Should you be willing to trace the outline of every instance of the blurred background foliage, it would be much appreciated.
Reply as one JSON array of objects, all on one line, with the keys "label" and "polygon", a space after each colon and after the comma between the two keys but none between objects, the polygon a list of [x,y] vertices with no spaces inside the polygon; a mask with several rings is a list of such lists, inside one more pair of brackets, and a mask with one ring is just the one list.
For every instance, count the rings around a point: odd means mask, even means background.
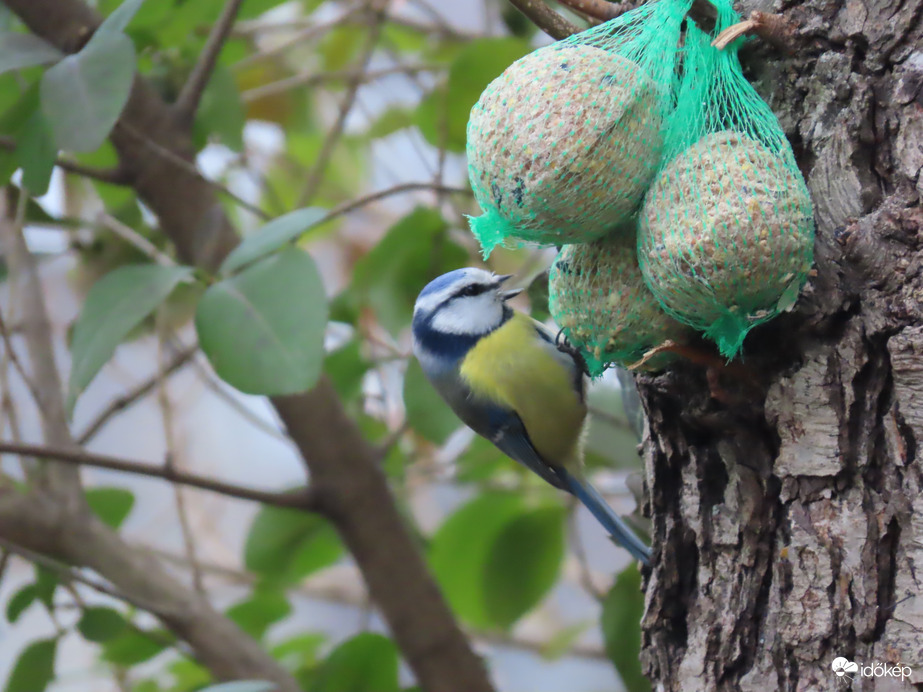
[{"label": "blurred background foliage", "polygon": [[[55,326],[67,346],[75,429],[91,447],[131,457],[152,456],[119,419],[133,407],[154,406],[164,427],[157,448],[191,468],[260,485],[291,484],[299,469],[277,477],[260,466],[277,453],[285,432],[250,395],[302,389],[326,373],[369,439],[388,450],[383,461],[399,501],[452,608],[495,672],[499,690],[599,689],[649,690],[638,663],[642,598],[638,573],[584,512],[465,429],[435,394],[410,356],[409,325],[415,296],[428,280],[450,269],[481,262],[464,215],[476,212],[467,183],[464,155],[467,114],[484,87],[514,60],[548,40],[502,0],[460,0],[448,6],[423,0],[393,0],[382,7],[346,0],[245,0],[195,117],[194,140],[199,170],[219,191],[225,210],[244,234],[244,250],[212,278],[174,266],[174,252],[131,187],[92,173],[113,168],[117,156],[100,128],[123,105],[135,66],[169,102],[177,97],[225,0],[96,0],[100,14],[127,13],[87,54],[15,64],[16,52],[0,50],[0,179],[29,194],[17,197],[30,248],[42,257],[51,297],[65,305]],[[238,529],[195,509],[203,494],[185,489],[160,497],[155,521],[136,519],[148,486],[109,472],[87,472],[89,502],[101,519],[155,545],[164,526],[178,527],[176,537],[152,549],[293,671],[306,691],[383,692],[412,689],[412,682],[381,622],[371,612],[358,575],[331,525],[317,516],[277,507],[254,508],[223,498],[247,524]],[[7,624],[0,635],[0,672],[7,692],[90,689],[190,692],[214,683],[183,646],[136,607],[96,592],[53,561],[5,557],[1,592]],[[621,512],[634,506],[625,480],[639,469],[636,423],[624,414],[617,378],[608,375],[592,387],[588,462],[597,484]],[[184,414],[192,380],[203,385],[224,426],[247,426],[255,437],[240,468],[201,466],[200,458],[217,452],[202,440],[201,417]],[[516,306],[547,320],[546,271],[554,252],[523,249],[495,251],[489,266],[529,287]],[[28,396],[3,356],[3,439],[29,438]],[[249,327],[234,296],[243,294],[270,324],[295,325],[270,346]],[[0,4],[0,29],[7,49],[26,31]],[[66,90],[76,85],[87,90],[88,109],[76,106]],[[14,458],[3,458],[4,477],[23,479]],[[253,351],[268,361],[257,373],[246,356]]]}]

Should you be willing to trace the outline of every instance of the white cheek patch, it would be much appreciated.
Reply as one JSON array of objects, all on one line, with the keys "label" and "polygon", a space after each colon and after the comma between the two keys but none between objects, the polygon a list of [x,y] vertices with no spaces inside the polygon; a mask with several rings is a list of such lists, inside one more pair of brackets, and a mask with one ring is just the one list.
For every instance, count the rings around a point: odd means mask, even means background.
[{"label": "white cheek patch", "polygon": [[477,296],[462,298],[458,298],[449,302],[436,312],[431,323],[432,329],[441,333],[454,334],[476,335],[485,334],[497,328],[503,322],[503,310],[502,303],[498,301],[495,292],[491,291]]}]

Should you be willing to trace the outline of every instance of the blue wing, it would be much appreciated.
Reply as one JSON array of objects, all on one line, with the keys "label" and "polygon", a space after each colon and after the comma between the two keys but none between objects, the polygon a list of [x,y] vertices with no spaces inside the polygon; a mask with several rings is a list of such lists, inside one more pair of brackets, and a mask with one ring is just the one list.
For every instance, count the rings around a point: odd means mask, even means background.
[{"label": "blue wing", "polygon": [[485,431],[475,430],[486,437],[508,456],[525,466],[556,488],[567,490],[557,472],[542,459],[532,444],[521,420],[515,412],[498,408],[494,408],[489,414],[488,419],[489,430]]},{"label": "blue wing", "polygon": [[519,417],[513,412],[495,408],[488,417],[492,432],[477,431],[492,441],[499,449],[537,474],[553,486],[571,493],[580,500],[607,531],[615,542],[626,549],[636,559],[648,566],[651,550],[610,507],[598,492],[588,481],[582,480],[564,468],[553,468],[543,460],[533,446]]}]

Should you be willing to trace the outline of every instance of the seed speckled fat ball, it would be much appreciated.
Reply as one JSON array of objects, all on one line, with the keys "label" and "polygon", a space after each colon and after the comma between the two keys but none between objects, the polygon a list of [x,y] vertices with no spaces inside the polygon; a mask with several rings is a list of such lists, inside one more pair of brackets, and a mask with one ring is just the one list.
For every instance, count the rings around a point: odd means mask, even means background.
[{"label": "seed speckled fat ball", "polygon": [[641,268],[648,285],[666,308],[680,320],[706,332],[722,319],[738,319],[757,324],[787,307],[779,302],[794,301],[810,269],[813,247],[813,222],[809,195],[794,166],[753,139],[737,132],[723,131],[704,136],[663,168],[648,192],[641,215],[638,245]]},{"label": "seed speckled fat ball", "polygon": [[[691,330],[666,314],[644,283],[637,261],[635,239],[630,232],[588,244],[569,245],[562,248],[552,266],[549,279],[549,306],[552,318],[563,330],[569,341],[583,353],[592,374],[599,374],[604,364],[613,363],[625,366],[635,363],[649,350],[669,340],[683,342]],[[660,370],[674,359],[673,353],[663,353],[656,356],[643,366],[643,370]]]},{"label": "seed speckled fat ball", "polygon": [[591,45],[554,45],[538,50],[517,61],[487,87],[472,110],[468,126],[467,154],[470,181],[484,216],[472,219],[472,229],[486,252],[508,239],[549,244],[587,242],[601,237],[636,212],[657,167],[662,149],[660,94],[655,85],[635,63]]}]

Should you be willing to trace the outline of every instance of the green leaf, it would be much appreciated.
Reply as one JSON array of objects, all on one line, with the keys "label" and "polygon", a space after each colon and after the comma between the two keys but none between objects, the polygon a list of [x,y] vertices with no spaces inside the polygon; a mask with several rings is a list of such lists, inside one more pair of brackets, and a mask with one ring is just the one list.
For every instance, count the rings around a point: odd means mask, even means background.
[{"label": "green leaf", "polygon": [[124,666],[132,666],[151,659],[166,649],[173,637],[163,630],[154,630],[149,637],[145,632],[132,629],[128,629],[118,636],[103,643],[102,658],[112,664]]},{"label": "green leaf", "polygon": [[403,394],[407,422],[410,427],[429,441],[438,444],[445,442],[449,435],[461,426],[459,419],[439,395],[426,378],[418,361],[414,358],[410,360],[404,379]]},{"label": "green leaf", "polygon": [[195,321],[201,347],[218,376],[244,393],[271,395],[293,394],[307,390],[315,384],[323,367],[324,351],[323,343],[327,314],[327,303],[323,284],[314,262],[305,251],[292,247],[260,260],[239,274],[211,286],[200,299]]},{"label": "green leaf", "polygon": [[484,574],[485,603],[488,615],[496,625],[507,628],[541,601],[557,580],[564,559],[565,509],[557,505],[530,510],[515,517],[502,528],[492,545]]},{"label": "green leaf", "polygon": [[338,393],[343,401],[351,401],[360,395],[362,380],[370,365],[362,355],[359,340],[355,339],[326,356],[324,367],[324,371],[331,380]]},{"label": "green leaf", "polygon": [[49,610],[53,608],[53,600],[55,592],[59,583],[58,574],[44,567],[35,565],[35,575],[36,596]]},{"label": "green leaf", "polygon": [[519,467],[497,449],[491,442],[480,436],[475,436],[464,453],[460,455],[456,463],[456,482],[468,483],[488,480],[501,470],[506,471],[518,471]]},{"label": "green leaf", "polygon": [[107,487],[96,487],[85,490],[86,500],[91,510],[96,514],[99,519],[112,528],[119,528],[130,513],[133,507],[135,499],[131,492],[123,488]]},{"label": "green leaf", "polygon": [[174,679],[174,683],[171,687],[171,692],[198,692],[204,686],[213,681],[213,677],[207,668],[192,660],[186,659],[180,659],[173,662],[169,665],[169,670]]},{"label": "green leaf", "polygon": [[[102,34],[116,34],[124,32],[127,27],[145,0],[123,0],[119,6],[106,18],[97,30],[94,38]],[[151,4],[157,4],[156,1]]]},{"label": "green leaf", "polygon": [[55,47],[44,40],[32,34],[27,33],[1,32],[0,37],[0,74],[13,70],[51,63],[63,58],[64,54]]},{"label": "green leaf", "polygon": [[9,599],[6,609],[6,618],[10,624],[15,623],[26,609],[32,605],[37,599],[37,589],[35,584],[27,584],[21,588]]},{"label": "green leaf", "polygon": [[245,116],[239,90],[230,69],[221,65],[217,65],[202,95],[201,101],[195,117],[194,132],[197,148],[201,148],[210,141],[216,139],[231,149],[238,152],[243,150],[243,130],[245,123]]},{"label": "green leaf", "polygon": [[104,642],[116,637],[126,630],[128,625],[124,617],[116,610],[104,607],[88,607],[84,611],[76,627],[86,640],[96,642]]},{"label": "green leaf", "polygon": [[652,689],[650,682],[642,673],[639,659],[641,644],[641,632],[640,625],[644,609],[644,597],[641,591],[641,577],[636,565],[632,564],[621,573],[607,596],[603,606],[601,625],[607,654],[615,666],[628,692],[648,692]]},{"label": "green leaf", "polygon": [[412,112],[404,108],[396,107],[391,107],[383,112],[370,127],[367,134],[372,138],[377,138],[384,137],[398,131],[409,127],[414,124],[414,116]]},{"label": "green leaf", "polygon": [[169,295],[179,282],[190,277],[193,271],[187,267],[166,267],[152,264],[123,266],[107,274],[90,289],[80,315],[74,328],[72,344],[72,367],[69,385],[68,409],[72,409],[78,395],[92,380],[112,355],[119,343]]},{"label": "green leaf", "polygon": [[371,633],[362,633],[346,641],[337,647],[323,663],[311,692],[397,692],[401,689],[398,680],[398,670],[399,662],[397,648],[391,640],[379,634]]},{"label": "green leaf", "polygon": [[47,639],[34,642],[22,651],[11,673],[4,692],[43,692],[54,678],[54,669],[57,643],[58,639]]},{"label": "green leaf", "polygon": [[273,657],[289,670],[314,667],[318,660],[318,652],[327,640],[323,634],[309,633],[295,636],[273,646],[270,651]]},{"label": "green leaf", "polygon": [[226,615],[242,629],[256,639],[262,639],[270,625],[286,618],[292,612],[292,606],[282,592],[262,589],[255,592],[248,598],[232,606],[226,611]]},{"label": "green leaf", "polygon": [[452,63],[447,83],[437,88],[422,100],[415,114],[415,122],[426,140],[434,146],[441,146],[444,135],[446,147],[452,151],[465,152],[467,123],[471,110],[488,84],[497,77],[513,62],[531,51],[529,42],[516,38],[484,38],[469,42]]},{"label": "green leaf", "polygon": [[41,95],[42,111],[54,132],[55,140],[59,148],[72,151],[92,151],[102,144],[115,124],[129,97],[135,72],[135,56],[134,45],[128,37],[120,33],[97,32],[79,53],[68,56],[46,71],[41,81]]},{"label": "green leaf", "polygon": [[454,512],[440,527],[430,542],[429,563],[441,587],[454,611],[468,624],[478,627],[489,627],[493,621],[487,612],[484,588],[485,582],[484,576],[493,545],[503,528],[516,516],[522,512],[523,499],[516,493],[487,492],[477,497]]},{"label": "green leaf", "polygon": [[261,575],[266,581],[283,584],[298,581],[311,573],[336,562],[342,554],[342,546],[336,533],[328,521],[317,515],[302,512],[292,509],[264,506],[256,516],[247,537],[244,550],[244,563],[248,570]]},{"label": "green leaf", "polygon": [[222,274],[229,274],[261,258],[274,252],[286,244],[295,240],[327,215],[325,210],[314,207],[299,209],[272,220],[255,232],[247,236],[223,261],[220,270]]},{"label": "green leaf", "polygon": [[22,183],[31,195],[38,197],[44,195],[47,191],[57,156],[57,150],[51,130],[41,112],[36,110],[25,124],[17,143],[17,151],[19,162],[23,169]]},{"label": "green leaf", "polygon": [[384,238],[364,257],[355,266],[352,289],[360,299],[374,310],[379,321],[393,333],[397,333],[409,324],[417,294],[428,280],[468,262],[468,253],[446,237],[447,224],[438,211],[423,207],[418,207],[389,229]]},{"label": "green leaf", "polygon": [[223,683],[216,685],[203,688],[198,692],[274,692],[277,688],[277,684],[264,681],[249,680],[251,681],[236,681]]}]

